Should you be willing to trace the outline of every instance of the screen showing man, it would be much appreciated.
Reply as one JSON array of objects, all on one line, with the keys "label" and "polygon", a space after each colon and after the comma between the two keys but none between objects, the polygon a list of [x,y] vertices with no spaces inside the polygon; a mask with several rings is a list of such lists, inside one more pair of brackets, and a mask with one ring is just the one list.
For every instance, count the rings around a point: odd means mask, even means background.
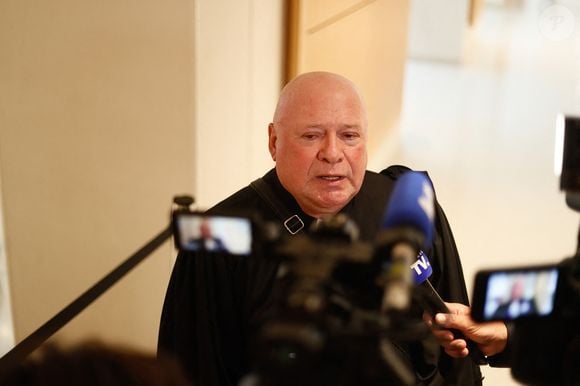
[{"label": "screen showing man", "polygon": [[515,272],[498,272],[490,274],[487,288],[484,315],[484,320],[513,320],[521,317],[549,315],[553,309],[558,273],[557,268],[550,269]]},{"label": "screen showing man", "polygon": [[179,214],[176,219],[177,225],[178,248],[183,250],[196,252],[197,251],[220,253],[226,253],[240,255],[246,255],[251,252],[252,232],[250,220],[242,217],[210,216],[190,213],[192,214]]}]

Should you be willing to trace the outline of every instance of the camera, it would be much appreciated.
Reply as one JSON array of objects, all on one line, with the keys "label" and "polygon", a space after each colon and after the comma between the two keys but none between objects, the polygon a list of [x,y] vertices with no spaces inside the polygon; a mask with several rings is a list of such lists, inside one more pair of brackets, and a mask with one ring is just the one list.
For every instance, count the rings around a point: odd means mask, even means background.
[{"label": "camera", "polygon": [[346,215],[339,215],[316,222],[308,232],[281,239],[275,244],[272,256],[280,260],[280,265],[276,297],[277,301],[271,316],[264,321],[254,350],[256,367],[261,386],[308,385],[332,384],[337,385],[380,385],[387,381],[392,385],[415,385],[415,373],[406,356],[401,354],[401,345],[427,337],[429,332],[420,315],[413,315],[407,310],[384,311],[382,302],[391,267],[378,257],[376,244],[358,241],[358,227]]},{"label": "camera", "polygon": [[174,211],[173,216],[172,223],[175,247],[179,250],[194,252],[200,252],[219,253],[235,255],[249,255],[252,251],[252,246],[254,238],[254,227],[250,218],[246,217],[226,216],[210,216],[206,214],[198,212],[180,211]]},{"label": "camera", "polygon": [[[317,222],[306,232],[290,236],[275,225],[254,217],[219,216],[181,210],[174,212],[172,223],[176,248],[183,251],[202,252],[210,257],[219,254],[252,254],[248,258],[262,257],[279,261],[278,275],[274,288],[272,305],[259,323],[250,354],[254,370],[251,374],[260,380],[252,383],[260,386],[309,385],[327,384],[340,385],[380,385],[387,381],[395,386],[415,385],[416,376],[412,365],[401,347],[410,342],[416,342],[431,335],[420,314],[406,309],[384,311],[382,306],[386,283],[393,281],[394,270],[381,256],[385,253],[374,243],[358,241],[358,226],[345,215],[337,215]],[[413,285],[408,285],[408,297],[418,296]]]},{"label": "camera", "polygon": [[[510,327],[509,360],[512,376],[521,383],[532,385],[580,385],[580,375],[577,371],[577,367],[580,362],[580,231],[579,229],[578,248],[574,256],[567,258],[556,264],[481,271],[476,274],[473,297],[472,317],[477,321],[503,320]],[[555,162],[555,171],[560,177],[560,189],[566,193],[566,204],[572,209],[580,212],[580,118],[560,115],[557,121],[557,128]]]},{"label": "camera", "polygon": [[472,317],[479,322],[502,320],[512,325],[509,360],[513,377],[520,382],[531,385],[580,385],[580,377],[576,368],[580,360],[580,254],[558,263],[560,264],[480,271],[476,274],[473,298]]}]

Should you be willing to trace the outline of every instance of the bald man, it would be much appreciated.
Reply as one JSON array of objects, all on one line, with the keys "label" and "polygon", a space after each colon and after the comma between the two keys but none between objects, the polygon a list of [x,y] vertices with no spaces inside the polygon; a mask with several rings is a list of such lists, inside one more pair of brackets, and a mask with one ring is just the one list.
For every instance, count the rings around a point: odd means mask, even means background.
[{"label": "bald man", "polygon": [[[209,214],[259,214],[264,220],[278,222],[291,235],[307,230],[315,220],[341,213],[347,215],[359,228],[361,241],[374,241],[379,231],[381,220],[396,178],[409,169],[402,167],[390,167],[379,174],[367,170],[367,117],[360,92],[351,81],[339,75],[325,72],[302,74],[287,84],[281,92],[272,123],[268,127],[268,146],[275,168],[209,210]],[[249,357],[254,336],[264,315],[271,311],[279,262],[262,257],[212,256],[179,253],[165,299],[159,334],[159,350],[174,353],[179,357],[195,383],[203,386],[236,385],[242,376],[252,369]],[[416,376],[416,383],[423,385],[478,385],[482,383],[479,368],[468,358],[450,358],[433,339],[401,346],[400,360],[411,368]],[[451,231],[440,207],[437,204],[436,235],[432,250],[427,251],[434,269],[432,281],[444,300],[468,304],[462,269]]]},{"label": "bald man", "polygon": [[276,163],[276,173],[282,185],[297,201],[302,210],[311,217],[319,218],[336,214],[358,193],[362,185],[367,163],[366,143],[367,139],[367,118],[360,94],[352,83],[346,79],[335,74],[323,73],[309,73],[298,77],[283,89],[273,120],[268,129],[270,154]]}]

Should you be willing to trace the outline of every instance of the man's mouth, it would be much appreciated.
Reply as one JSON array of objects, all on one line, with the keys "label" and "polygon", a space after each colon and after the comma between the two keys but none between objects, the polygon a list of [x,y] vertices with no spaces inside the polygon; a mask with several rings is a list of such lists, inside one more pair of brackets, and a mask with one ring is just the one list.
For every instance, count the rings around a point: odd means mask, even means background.
[{"label": "man's mouth", "polygon": [[335,176],[325,175],[317,177],[326,181],[338,181],[343,179],[345,177],[341,176]]}]

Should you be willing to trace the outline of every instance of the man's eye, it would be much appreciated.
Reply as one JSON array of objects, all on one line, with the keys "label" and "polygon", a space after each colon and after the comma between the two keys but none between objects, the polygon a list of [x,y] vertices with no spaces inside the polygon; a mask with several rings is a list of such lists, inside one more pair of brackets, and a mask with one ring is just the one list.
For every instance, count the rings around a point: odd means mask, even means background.
[{"label": "man's eye", "polygon": [[317,138],[318,138],[318,134],[312,133],[307,133],[302,135],[303,138],[309,140],[313,140]]},{"label": "man's eye", "polygon": [[354,132],[346,132],[348,133],[343,133],[343,135],[342,135],[345,140],[355,140],[361,137],[360,136],[358,133]]}]

